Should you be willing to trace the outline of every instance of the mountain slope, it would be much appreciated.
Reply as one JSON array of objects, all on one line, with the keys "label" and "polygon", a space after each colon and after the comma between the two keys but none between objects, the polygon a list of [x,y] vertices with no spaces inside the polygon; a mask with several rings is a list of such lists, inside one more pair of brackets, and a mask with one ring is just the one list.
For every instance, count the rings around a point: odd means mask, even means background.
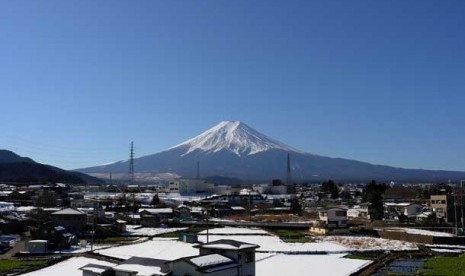
[{"label": "mountain slope", "polygon": [[[159,153],[138,158],[134,160],[136,172],[157,174],[168,172],[191,178],[196,176],[196,163],[200,161],[200,173],[202,177],[219,176],[233,178],[239,178],[246,181],[268,181],[274,178],[285,179],[286,174],[287,154],[291,155],[291,169],[293,179],[300,181],[319,181],[329,179],[352,181],[367,181],[373,179],[380,181],[439,181],[456,180],[465,178],[465,172],[437,171],[413,169],[405,169],[371,164],[363,162],[339,158],[331,158],[298,151],[280,142],[274,140],[260,133],[243,123],[235,121],[229,122],[225,121],[199,135],[165,151]],[[87,173],[123,173],[128,171],[128,161],[123,161],[112,164],[78,170]]]},{"label": "mountain slope", "polygon": [[37,183],[58,182],[62,182],[71,184],[102,183],[103,181],[82,173],[75,172],[71,172],[51,166],[38,163],[29,158],[20,156],[8,150],[0,150],[0,181],[10,183]]},{"label": "mountain slope", "polygon": [[205,153],[215,153],[224,150],[229,151],[239,156],[250,155],[273,149],[279,149],[287,151],[297,151],[280,142],[274,140],[260,133],[241,122],[237,121],[224,121],[203,133],[176,146],[169,149],[170,150],[186,150],[182,155],[183,156],[187,155],[197,150],[199,150]]}]

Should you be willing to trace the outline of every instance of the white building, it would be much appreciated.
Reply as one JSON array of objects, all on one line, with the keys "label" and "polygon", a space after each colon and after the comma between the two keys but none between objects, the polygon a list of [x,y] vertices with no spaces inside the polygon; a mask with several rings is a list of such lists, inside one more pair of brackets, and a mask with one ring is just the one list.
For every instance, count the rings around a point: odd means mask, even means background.
[{"label": "white building", "polygon": [[329,208],[331,209],[326,209],[319,211],[319,220],[325,223],[328,228],[340,228],[347,227],[347,212],[345,209],[339,208]]},{"label": "white building", "polygon": [[211,194],[213,193],[215,189],[214,184],[208,182],[204,180],[196,179],[180,179],[178,180],[170,181],[169,186],[169,191],[172,193],[178,193],[184,195],[195,194],[202,193]]},{"label": "white building", "polygon": [[390,219],[398,219],[399,216],[402,215],[406,216],[408,218],[416,218],[416,216],[422,214],[423,210],[423,206],[419,204],[407,202],[405,203],[393,203],[387,202],[385,203],[384,204],[384,208],[385,218]]},{"label": "white building", "polygon": [[370,219],[370,203],[363,203],[365,204],[356,205],[351,208],[347,210],[347,217],[353,218],[357,218]]}]

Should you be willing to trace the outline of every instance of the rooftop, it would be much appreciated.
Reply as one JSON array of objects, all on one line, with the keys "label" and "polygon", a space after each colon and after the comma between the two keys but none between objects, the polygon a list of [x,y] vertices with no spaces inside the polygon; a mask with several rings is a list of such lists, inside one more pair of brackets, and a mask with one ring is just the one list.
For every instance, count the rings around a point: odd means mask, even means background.
[{"label": "rooftop", "polygon": [[137,257],[133,257],[118,265],[113,268],[114,270],[130,272],[137,272],[135,275],[141,276],[166,275],[170,272],[169,266],[166,264],[166,260],[147,258]]},{"label": "rooftop", "polygon": [[251,248],[259,248],[260,246],[253,244],[246,243],[234,240],[224,239],[220,239],[222,240],[219,240],[203,244],[200,244],[193,247],[198,248],[219,249],[230,250],[241,250]]},{"label": "rooftop", "polygon": [[146,208],[142,209],[139,209],[139,213],[143,211],[146,211],[152,214],[169,214],[173,213],[173,209],[171,208]]},{"label": "rooftop", "polygon": [[96,264],[88,264],[85,266],[80,268],[80,270],[91,272],[98,274],[101,274],[106,271],[112,268],[109,266],[100,265]]},{"label": "rooftop", "polygon": [[234,262],[234,260],[219,254],[208,254],[210,255],[206,255],[198,256],[190,258],[190,261],[198,267],[201,268],[214,265],[221,265],[230,263]]},{"label": "rooftop", "polygon": [[71,208],[66,208],[52,213],[52,215],[84,215],[86,214],[78,210]]}]

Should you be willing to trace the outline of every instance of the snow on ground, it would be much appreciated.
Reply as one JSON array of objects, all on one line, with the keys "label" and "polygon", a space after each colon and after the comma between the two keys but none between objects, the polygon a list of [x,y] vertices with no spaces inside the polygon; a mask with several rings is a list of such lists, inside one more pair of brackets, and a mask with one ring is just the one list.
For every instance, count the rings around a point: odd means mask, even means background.
[{"label": "snow on ground", "polygon": [[461,249],[465,249],[465,245],[456,245],[440,244],[425,244],[425,246],[432,248],[447,248],[451,249],[452,248]]},{"label": "snow on ground", "polygon": [[[256,253],[256,276],[279,275],[287,275],[300,276],[308,275],[310,270],[314,275],[325,275],[340,276],[347,275],[358,270],[362,267],[369,264],[371,261],[348,259],[342,258],[345,254],[317,255],[298,255],[270,254]],[[70,276],[82,276],[82,271],[78,269],[90,263],[109,266],[115,266],[115,264],[90,258],[80,257],[74,257],[49,267],[22,275],[25,276],[59,276],[63,275]]]},{"label": "snow on ground", "polygon": [[454,235],[450,233],[433,231],[420,229],[410,228],[400,228],[396,227],[394,228],[385,228],[382,230],[389,231],[400,232],[404,232],[409,234],[413,234],[429,236],[444,237],[453,237]]},{"label": "snow on ground", "polygon": [[256,262],[256,272],[257,276],[274,275],[287,275],[298,276],[303,275],[325,275],[338,276],[349,275],[354,272],[371,263],[371,261],[363,260],[349,259],[343,258],[344,254],[314,255],[294,255],[279,254]]},{"label": "snow on ground", "polygon": [[[276,236],[272,235],[264,230],[256,229],[239,228],[231,227],[217,228],[209,230],[209,241],[214,241],[225,238],[259,245],[258,252],[281,252],[304,253],[325,252],[334,253],[345,252],[355,250],[412,250],[417,249],[416,245],[412,243],[401,241],[370,237],[338,236],[327,236],[319,237],[317,242],[301,243],[286,243]],[[206,242],[206,230],[200,232],[199,241]],[[230,234],[226,237],[225,234]],[[263,234],[269,234],[268,236]],[[253,235],[255,233],[258,235]]]},{"label": "snow on ground", "polygon": [[415,250],[419,248],[413,243],[402,241],[385,239],[372,237],[352,236],[323,236],[318,239],[324,242],[336,243],[349,249],[350,250],[358,250],[362,251],[367,250]]},{"label": "snow on ground", "polygon": [[194,245],[169,238],[154,238],[154,239],[146,242],[128,245],[109,248],[96,251],[100,254],[117,258],[128,259],[133,256],[151,258],[155,258],[169,260],[173,260],[184,257],[198,255],[200,250],[192,247]]},{"label": "snow on ground", "polygon": [[179,231],[182,231],[188,229],[187,227],[179,228],[153,228],[147,227],[149,228],[143,228],[139,225],[127,225],[127,232],[124,233],[124,235],[131,236],[153,236],[168,233]]},{"label": "snow on ground", "polygon": [[[249,235],[271,235],[270,233],[262,229],[256,228],[250,228],[230,227],[226,227],[222,228],[214,228],[209,230],[209,234],[222,235],[238,235],[242,234]],[[199,233],[201,234],[205,234],[206,236],[206,230]]]},{"label": "snow on ground", "polygon": [[[322,252],[345,252],[349,250],[349,249],[341,245],[335,243],[329,242],[296,243],[287,243],[283,241],[276,236],[250,235],[233,235],[225,237],[224,235],[209,235],[209,242],[227,238],[247,243],[256,244],[260,246],[257,250],[257,252],[279,252],[300,253],[309,252],[307,253]],[[199,236],[199,241],[206,242],[206,235],[201,235],[203,236]]]},{"label": "snow on ground", "polygon": [[462,249],[445,249],[435,248],[430,249],[435,252],[442,253],[461,253],[465,251]]},{"label": "snow on ground", "polygon": [[60,276],[64,275],[69,276],[82,276],[82,271],[78,269],[90,263],[95,264],[109,266],[115,266],[115,264],[109,262],[83,257],[74,257],[67,260],[58,263],[49,267],[44,268],[39,270],[24,274],[21,276]]}]

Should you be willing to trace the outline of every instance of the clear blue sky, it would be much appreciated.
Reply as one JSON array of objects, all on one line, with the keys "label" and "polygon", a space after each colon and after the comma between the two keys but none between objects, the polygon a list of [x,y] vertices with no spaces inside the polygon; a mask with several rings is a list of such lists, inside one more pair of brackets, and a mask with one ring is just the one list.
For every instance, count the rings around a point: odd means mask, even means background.
[{"label": "clear blue sky", "polygon": [[301,150],[333,157],[342,157],[375,163],[414,168],[465,170],[465,1],[403,1],[307,1],[242,0],[162,1],[11,1],[0,1],[0,127],[0,146],[39,161],[69,169],[91,166],[127,158],[130,140],[136,143],[136,157],[158,152],[196,135],[223,120],[241,120],[261,132]]}]

